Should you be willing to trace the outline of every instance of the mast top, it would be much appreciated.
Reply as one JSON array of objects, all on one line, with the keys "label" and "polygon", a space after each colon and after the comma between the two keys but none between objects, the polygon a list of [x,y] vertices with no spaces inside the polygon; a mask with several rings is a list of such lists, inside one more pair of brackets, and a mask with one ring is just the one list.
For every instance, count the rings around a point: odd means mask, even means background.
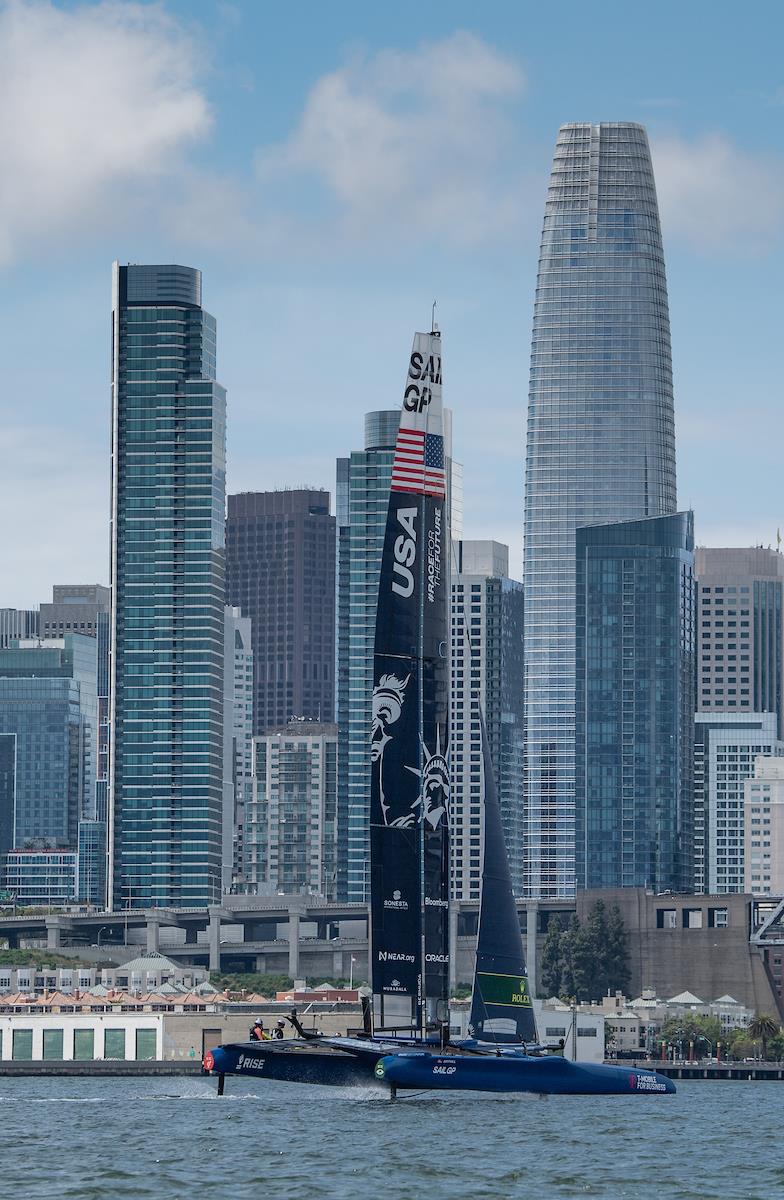
[{"label": "mast top", "polygon": [[434,299],[431,311],[431,334],[434,336],[440,337],[440,330],[439,330],[435,320],[435,312],[437,304],[437,300]]}]

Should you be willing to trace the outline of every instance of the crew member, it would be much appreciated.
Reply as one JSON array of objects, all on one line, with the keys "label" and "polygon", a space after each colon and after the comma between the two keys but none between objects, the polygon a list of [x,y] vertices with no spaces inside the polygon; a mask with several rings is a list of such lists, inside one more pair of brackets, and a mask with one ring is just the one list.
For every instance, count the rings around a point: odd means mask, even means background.
[{"label": "crew member", "polygon": [[274,1039],[284,1039],[284,1021],[281,1019],[277,1021],[276,1026],[272,1032],[271,1037]]},{"label": "crew member", "polygon": [[250,1031],[250,1040],[269,1040],[269,1036],[264,1029],[263,1023],[260,1017],[254,1023]]}]

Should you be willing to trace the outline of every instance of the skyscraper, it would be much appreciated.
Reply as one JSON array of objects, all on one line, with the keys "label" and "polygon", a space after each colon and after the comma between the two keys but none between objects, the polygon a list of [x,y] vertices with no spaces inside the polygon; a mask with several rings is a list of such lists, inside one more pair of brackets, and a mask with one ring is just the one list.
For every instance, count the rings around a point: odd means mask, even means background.
[{"label": "skyscraper", "polygon": [[692,512],[642,520],[580,527],[576,535],[576,883],[579,888],[643,887],[659,892],[693,890],[694,597]]},{"label": "skyscraper", "polygon": [[229,496],[226,529],[227,576],[227,604],[238,607],[251,622],[254,665],[254,733],[260,734],[285,724],[292,716],[331,722],[334,713],[335,565],[335,518],[330,513],[330,493],[312,489],[288,489],[273,492],[245,493]]},{"label": "skyscraper", "polygon": [[392,464],[400,417],[399,409],[366,413],[364,425],[364,448],[337,462],[336,510],[338,534],[337,622],[337,716],[339,733],[338,858],[338,896],[353,901],[366,901],[369,896],[369,808],[370,774],[369,741],[374,637],[381,559],[389,496]]},{"label": "skyscraper", "polygon": [[578,525],[638,519],[676,511],[673,403],[667,294],[654,180],[645,129],[635,124],[566,124],[559,132],[545,211],[534,314],[527,434],[524,549],[526,774],[525,793],[525,894],[543,897],[569,896],[574,890],[575,818],[575,532]]},{"label": "skyscraper", "polygon": [[698,656],[698,680],[697,709],[706,712],[770,712],[776,714],[779,738],[784,736],[784,557],[780,552],[760,547],[736,548],[700,548],[695,553],[695,571],[697,580]]},{"label": "skyscraper", "polygon": [[223,738],[225,391],[215,380],[216,323],[201,305],[201,272],[182,266],[115,266],[113,272],[112,404],[112,682],[110,843],[113,849],[109,895],[115,906],[204,905],[220,896]]},{"label": "skyscraper", "polygon": [[484,716],[515,892],[520,891],[522,867],[521,829],[522,819],[522,679],[523,595],[521,583],[508,578],[508,547],[494,541],[457,540],[454,544],[455,559],[451,583],[452,663],[450,748],[451,794],[452,896],[459,900],[479,900],[483,843],[482,804],[484,781],[480,720],[480,710]]}]

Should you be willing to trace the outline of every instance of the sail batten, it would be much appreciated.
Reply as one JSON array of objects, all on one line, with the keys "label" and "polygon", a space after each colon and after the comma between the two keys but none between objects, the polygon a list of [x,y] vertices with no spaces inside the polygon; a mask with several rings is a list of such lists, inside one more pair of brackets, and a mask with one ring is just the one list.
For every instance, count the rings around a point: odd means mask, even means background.
[{"label": "sail batten", "polygon": [[449,790],[448,747],[448,528],[441,378],[441,339],[437,333],[416,334],[410,359],[391,477],[390,497],[381,566],[375,640],[372,707],[370,836],[371,850],[372,980],[375,1028],[406,1030],[417,1033],[447,1017],[448,967],[448,812]]}]

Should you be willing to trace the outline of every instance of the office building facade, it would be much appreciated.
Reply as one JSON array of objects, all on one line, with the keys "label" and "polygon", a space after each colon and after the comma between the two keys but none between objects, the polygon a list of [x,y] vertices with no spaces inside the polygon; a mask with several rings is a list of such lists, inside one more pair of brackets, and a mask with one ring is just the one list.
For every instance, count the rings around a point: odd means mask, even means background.
[{"label": "office building facade", "polygon": [[335,517],[330,514],[330,493],[311,489],[229,495],[226,529],[227,549],[227,604],[239,607],[252,624],[255,687],[254,704],[254,733],[261,734],[297,716],[329,723],[334,719],[335,603]]},{"label": "office building facade", "polygon": [[753,777],[744,783],[744,890],[747,894],[784,897],[784,757],[758,757],[755,762]]},{"label": "office building facade", "polygon": [[656,892],[693,890],[693,844],[694,638],[693,513],[687,512],[643,520],[581,527],[576,530],[576,707],[575,770],[576,883],[578,888],[644,887]]},{"label": "office building facade", "polygon": [[450,776],[451,890],[455,900],[479,900],[484,847],[482,809],[485,784],[480,712],[484,717],[514,888],[518,895],[522,884],[522,816],[523,754],[522,687],[523,596],[521,584],[508,578],[508,547],[494,541],[457,540],[454,544],[451,602],[452,670],[450,728]]},{"label": "office building facade", "polygon": [[784,706],[782,702],[784,655],[784,554],[760,547],[738,548],[698,548],[695,556],[697,587],[698,638],[698,710],[706,712],[774,712],[777,716],[779,738],[784,736]]},{"label": "office building facade", "polygon": [[111,593],[109,588],[98,584],[53,585],[51,602],[42,602],[39,612],[40,640],[60,639],[72,632],[97,639],[97,657],[98,742],[96,760],[95,804],[86,809],[80,822],[78,867],[79,875],[78,893],[80,897],[98,905],[106,904],[107,856],[109,725],[109,684],[111,612]]},{"label": "office building facade", "polygon": [[223,767],[223,720],[225,437],[225,391],[216,381],[216,323],[201,305],[201,273],[181,266],[115,266],[113,274],[112,398],[112,620],[110,864],[110,901],[117,907],[200,905],[216,901],[221,891]]},{"label": "office building facade", "polygon": [[[9,877],[12,852],[23,854],[17,865],[27,865],[25,895],[29,894],[30,871],[48,875],[49,865],[44,860],[48,851],[67,852],[77,858],[80,822],[94,812],[98,728],[96,639],[71,634],[55,642],[20,641],[13,647],[0,651],[0,727],[3,786],[2,813],[0,817],[6,849],[6,878],[9,889],[18,885],[16,866]],[[29,852],[45,856],[34,860],[24,857]],[[77,898],[76,877],[69,898]]]},{"label": "office building facade", "polygon": [[784,754],[784,744],[778,740],[776,715],[771,713],[697,713],[695,719],[694,777],[695,781],[695,890],[712,893],[742,893],[745,887],[745,830],[744,789],[746,781],[753,778],[758,757],[779,757]]},{"label": "office building facade", "polygon": [[29,639],[38,637],[39,631],[39,610],[20,610],[12,608],[0,608],[0,649],[8,648],[15,642],[21,639]]},{"label": "office building facade", "polygon": [[335,900],[337,885],[337,726],[294,719],[282,728],[254,740],[252,792],[246,824],[246,874],[255,892],[266,894],[303,892]]},{"label": "office building facade", "polygon": [[675,451],[668,303],[654,179],[646,133],[639,124],[567,124],[559,131],[545,210],[534,314],[527,433],[524,552],[526,761],[525,812],[525,893],[532,897],[565,897],[573,894],[575,879],[575,531],[579,525],[642,519],[676,511]]}]

